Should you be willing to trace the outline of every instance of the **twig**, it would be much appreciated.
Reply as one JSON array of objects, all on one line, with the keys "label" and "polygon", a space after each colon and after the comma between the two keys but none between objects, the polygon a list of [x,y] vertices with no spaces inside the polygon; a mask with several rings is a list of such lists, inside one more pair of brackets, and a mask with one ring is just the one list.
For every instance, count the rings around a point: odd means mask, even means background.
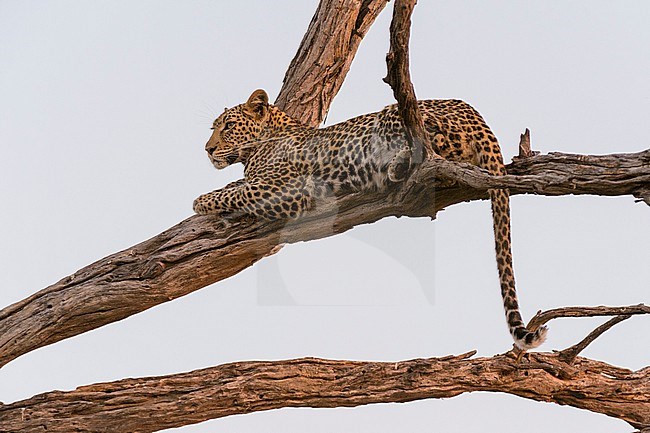
[{"label": "twig", "polygon": [[615,325],[625,320],[629,319],[633,315],[629,314],[627,315],[620,315],[613,318],[598,327],[590,333],[580,342],[570,347],[559,352],[559,359],[571,365],[580,352],[581,352],[592,342],[606,331]]},{"label": "twig", "polygon": [[528,329],[535,330],[539,327],[556,318],[579,317],[614,316],[628,315],[650,314],[650,307],[642,303],[637,305],[618,307],[601,306],[593,307],[566,307],[548,310],[543,312],[539,311],[529,322],[527,326]]}]

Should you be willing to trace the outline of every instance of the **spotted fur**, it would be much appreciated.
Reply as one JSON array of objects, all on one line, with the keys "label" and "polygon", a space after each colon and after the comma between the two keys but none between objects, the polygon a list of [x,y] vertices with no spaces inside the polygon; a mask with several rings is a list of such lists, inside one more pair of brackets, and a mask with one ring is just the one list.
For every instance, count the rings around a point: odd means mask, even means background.
[{"label": "spotted fur", "polygon": [[[255,90],[246,103],[225,110],[213,123],[213,133],[205,147],[211,162],[218,169],[240,162],[245,165],[244,178],[229,184],[223,188],[200,196],[194,202],[194,211],[200,214],[222,214],[245,213],[269,220],[299,217],[314,206],[314,202],[327,196],[356,191],[382,190],[405,179],[411,165],[411,151],[404,134],[404,127],[395,105],[389,106],[378,112],[359,116],[344,122],[324,128],[313,128],[301,124],[268,102],[268,95],[262,90]],[[478,112],[465,102],[458,100],[425,100],[418,103],[434,153],[448,160],[469,162],[487,170],[490,174],[498,176],[506,174],[498,141]],[[545,340],[546,327],[530,332],[525,328],[518,306],[512,262],[510,228],[509,192],[504,189],[489,190],[492,207],[497,262],[504,307],[510,332],[517,346],[525,350],[539,346]]]}]

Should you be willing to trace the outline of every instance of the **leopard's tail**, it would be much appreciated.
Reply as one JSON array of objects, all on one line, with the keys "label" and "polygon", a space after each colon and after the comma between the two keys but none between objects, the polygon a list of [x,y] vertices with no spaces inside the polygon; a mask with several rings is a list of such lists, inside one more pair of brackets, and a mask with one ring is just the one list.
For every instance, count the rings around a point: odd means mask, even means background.
[{"label": "leopard's tail", "polygon": [[512,261],[510,225],[509,192],[504,189],[489,190],[492,208],[497,263],[504,308],[510,333],[517,347],[524,350],[532,349],[542,344],[546,340],[547,327],[543,326],[532,332],[525,327],[519,310]]},{"label": "leopard's tail", "polygon": [[[532,332],[526,328],[519,310],[512,262],[509,191],[505,189],[488,190],[491,201],[497,264],[505,313],[509,330],[517,347],[524,350],[532,349],[542,344],[546,340],[547,328],[543,326]],[[479,166],[486,169],[493,175],[505,175],[506,173],[498,143],[494,135],[483,136],[478,146],[479,150]]]}]

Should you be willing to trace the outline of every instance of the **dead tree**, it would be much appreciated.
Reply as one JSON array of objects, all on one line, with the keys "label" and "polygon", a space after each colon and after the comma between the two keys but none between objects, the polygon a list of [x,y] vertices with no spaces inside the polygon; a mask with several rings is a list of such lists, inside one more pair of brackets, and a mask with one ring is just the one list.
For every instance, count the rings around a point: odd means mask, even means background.
[{"label": "dead tree", "polygon": [[[567,307],[540,313],[528,324],[532,328],[558,317],[615,316],[576,345],[556,353],[535,353],[520,361],[513,352],[488,358],[472,358],[475,352],[454,356],[393,362],[332,361],[310,358],[269,362],[239,362],[169,376],[124,380],[81,387],[71,392],[50,392],[0,407],[0,432],[136,431],[151,432],[225,416],[284,407],[334,407],[449,397],[478,390],[509,393],[534,400],[574,406],[621,419],[642,431],[650,431],[650,366],[635,372],[578,356],[581,350],[611,326],[634,315],[650,313],[650,307],[641,304],[627,307]],[[435,217],[438,211],[455,203],[486,198],[488,188],[509,188],[512,194],[566,195],[570,194],[631,195],[650,205],[650,149],[638,153],[597,156],[564,154],[532,155],[528,134],[522,135],[520,157],[507,167],[509,176],[493,177],[473,166],[438,160],[423,160],[405,184],[385,193],[345,195],[295,222],[266,223],[244,217],[226,224],[213,216],[192,216],[151,239],[100,260],[0,312],[0,367],[25,353],[121,319],[229,277],[275,251],[281,244],[321,238],[390,216]],[[388,0],[322,0],[288,70],[276,104],[305,123],[316,125],[322,121],[349,68],[360,42]],[[395,1],[386,81],[393,87],[410,139],[416,148],[427,149],[408,72],[408,43],[411,14],[415,0]]]}]

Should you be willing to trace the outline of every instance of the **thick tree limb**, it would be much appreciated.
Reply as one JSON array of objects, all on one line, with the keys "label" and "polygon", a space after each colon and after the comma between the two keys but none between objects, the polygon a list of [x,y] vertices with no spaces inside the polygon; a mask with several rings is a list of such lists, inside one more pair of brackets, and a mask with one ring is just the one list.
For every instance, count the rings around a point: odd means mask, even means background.
[{"label": "thick tree limb", "polygon": [[487,197],[486,188],[509,187],[512,194],[535,193],[546,195],[590,194],[597,195],[630,195],[649,182],[650,176],[650,149],[639,153],[598,156],[571,155],[558,153],[522,159],[508,166],[508,171],[516,176],[493,177],[473,166],[463,167],[458,179],[481,188],[477,189],[460,185],[436,187],[436,177],[439,160],[423,162],[402,187],[385,194],[351,194],[325,204],[310,215],[298,221],[266,223],[243,219],[227,222],[215,217],[193,216],[151,239],[98,261],[27,298],[0,311],[0,366],[32,350],[130,316],[236,274],[270,253],[277,245],[321,238],[348,230],[356,225],[371,223],[387,216],[435,217],[438,211],[453,204]]},{"label": "thick tree limb", "polygon": [[342,85],[361,41],[376,18],[386,5],[389,0],[321,0],[296,54],[286,72],[282,88],[275,102],[284,111],[308,125],[317,126],[324,120],[332,100]]},{"label": "thick tree limb", "polygon": [[[637,196],[650,184],[650,173],[648,169],[650,162],[650,149],[638,153],[628,154],[591,155],[568,154],[556,152],[531,158],[519,158],[507,167],[508,176],[492,176],[478,167],[464,163],[454,163],[438,158],[430,162],[430,167],[418,171],[414,176],[421,182],[428,182],[439,178],[453,180],[473,189],[509,188],[512,194],[529,193],[552,196],[563,195],[579,195],[584,194],[593,187],[599,191],[596,195],[612,196],[629,194]],[[566,167],[571,166],[569,171],[554,169],[555,163]],[[630,180],[634,186],[630,188]]]},{"label": "thick tree limb", "polygon": [[447,398],[474,391],[504,392],[538,401],[544,401],[586,409],[624,420],[639,429],[650,428],[650,366],[635,372],[577,356],[578,352],[610,327],[633,314],[650,314],[650,309],[642,304],[628,307],[572,307],[550,310],[537,315],[544,318],[581,317],[621,314],[595,330],[580,343],[556,354],[531,353],[521,362],[510,353],[489,358],[470,359],[476,351],[457,356],[390,362],[339,361],[309,358],[280,361],[239,362],[169,376],[129,379],[80,387],[70,392],[50,392],[7,405],[0,404],[0,432],[101,432],[124,431],[152,432],[231,415],[288,407],[348,407],[375,403],[404,402],[427,398]]},{"label": "thick tree limb", "polygon": [[[435,216],[439,210],[454,203],[485,198],[488,188],[509,188],[511,193],[625,195],[633,195],[650,204],[650,149],[636,154],[596,156],[556,154],[521,159],[508,167],[509,176],[494,178],[474,166],[453,164],[440,160],[424,162],[400,188],[383,194],[349,195],[326,203],[301,221],[264,223],[249,219],[226,221],[211,217],[191,217],[148,241],[105,258],[0,312],[0,367],[15,358],[37,348],[126,317],[238,273],[285,243],[321,238],[388,216]],[[531,399],[566,404],[624,419],[637,428],[650,428],[650,367],[634,372],[576,356],[582,348],[615,322],[609,321],[577,345],[558,354],[531,354],[521,365],[505,354],[490,358],[469,359],[465,356],[383,363],[305,359],[275,362],[241,362],[172,376],[126,380],[88,386],[66,393],[52,392],[6,406],[0,405],[0,431],[154,431],[227,415],[290,406],[327,407],[445,397],[478,390],[506,392]],[[277,104],[298,119],[314,126],[322,121],[349,68],[359,43],[387,0],[322,0],[285,78]],[[402,16],[410,17],[414,1],[396,1],[409,7]],[[438,180],[447,180],[441,188]]]},{"label": "thick tree limb", "polygon": [[[192,217],[147,241],[94,263],[57,283],[19,302],[0,311],[0,367],[15,358],[32,350],[127,317],[163,302],[168,301],[235,274],[271,252],[279,243],[315,239],[347,230],[355,225],[369,223],[390,215],[428,216],[435,217],[437,211],[452,204],[485,197],[486,188],[509,187],[513,193],[529,192],[550,195],[576,194],[617,195],[633,194],[641,197],[650,185],[650,150],[634,154],[594,156],[554,154],[523,159],[510,166],[509,172],[518,176],[492,177],[475,167],[447,163],[445,170],[453,173],[453,178],[470,187],[460,186],[436,188],[435,178],[442,174],[439,166],[447,161],[436,160],[437,165],[426,162],[402,188],[389,195],[348,196],[319,210],[310,218],[285,226],[281,223],[263,224],[240,220],[228,226],[209,217]],[[357,27],[365,32],[378,12],[379,3],[366,1],[359,9],[348,9],[356,14]],[[322,99],[329,104],[335,91],[331,89]],[[304,40],[299,53],[310,51]],[[291,80],[286,79],[285,86],[292,87]],[[319,63],[314,63],[314,69],[319,71]]]},{"label": "thick tree limb", "polygon": [[[16,357],[37,348],[129,316],[158,304],[184,295],[235,273],[251,265],[277,246],[279,235],[267,230],[268,239],[257,242],[244,240],[252,233],[258,232],[259,226],[249,227],[249,235],[244,232],[232,243],[228,240],[242,225],[236,224],[228,229],[222,227],[215,232],[212,226],[205,228],[192,217],[150,240],[96,262],[50,287],[0,311],[0,367]],[[380,12],[385,6],[388,0],[322,0],[295,57],[291,63],[276,103],[295,118],[312,125],[320,123],[345,78],[360,42]],[[219,250],[216,268],[206,263],[210,256],[202,259],[196,255],[205,254],[204,248]],[[32,316],[35,322],[25,323],[27,334],[21,336],[17,324],[27,316]],[[203,265],[212,268],[206,273],[193,273],[195,265],[199,270]],[[63,320],[55,329],[43,324]],[[217,267],[227,271],[220,276],[212,273]],[[188,263],[180,259],[187,254],[195,256]],[[64,305],[73,298],[71,309]],[[163,278],[154,278],[164,273],[168,276]],[[177,249],[184,244],[183,253]],[[173,272],[164,272],[171,267]]]},{"label": "thick tree limb", "polygon": [[0,430],[7,432],[102,432],[125,431],[151,432],[231,415],[288,407],[347,407],[384,402],[405,402],[427,398],[446,398],[477,391],[503,392],[534,400],[573,406],[619,418],[638,428],[650,427],[650,366],[635,372],[596,361],[578,357],[572,365],[565,364],[556,354],[532,353],[519,364],[508,354],[485,358],[469,359],[475,352],[463,355],[395,362],[371,362],[343,361],[309,358],[268,362],[257,361],[233,363],[176,375],[124,380],[81,387],[72,392],[50,392],[22,401],[0,407]]}]

